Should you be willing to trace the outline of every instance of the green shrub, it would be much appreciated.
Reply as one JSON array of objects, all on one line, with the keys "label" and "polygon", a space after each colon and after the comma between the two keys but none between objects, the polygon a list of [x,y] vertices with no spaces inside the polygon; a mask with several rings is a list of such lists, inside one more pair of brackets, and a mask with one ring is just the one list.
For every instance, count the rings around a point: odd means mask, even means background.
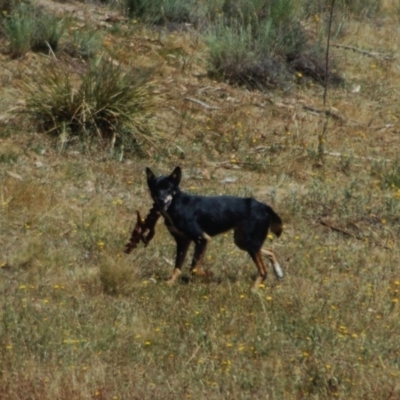
[{"label": "green shrub", "polygon": [[[324,83],[326,74],[325,63],[325,48],[318,43],[318,38],[314,41],[307,38],[300,22],[308,9],[308,2],[296,2],[292,0],[255,0],[251,1],[239,0],[225,0],[219,18],[209,30],[207,41],[209,48],[209,72],[211,76],[252,88],[278,87],[286,89],[295,81],[295,75],[308,77],[320,83]],[[343,78],[332,69],[328,74],[329,83],[337,84],[343,83]],[[304,81],[296,79],[299,83]]]},{"label": "green shrub", "polygon": [[65,29],[65,21],[51,14],[49,14],[28,4],[21,3],[14,8],[10,14],[7,14],[3,20],[3,29],[6,36],[9,41],[9,50],[12,57],[20,57],[30,50],[37,51],[46,51],[50,50],[56,52],[59,41],[62,36]]},{"label": "green shrub", "polygon": [[283,60],[276,57],[273,50],[273,43],[269,39],[270,31],[270,25],[265,24],[265,29],[260,32],[255,38],[250,25],[243,27],[239,26],[235,27],[220,24],[208,38],[208,43],[210,51],[210,75],[217,78],[221,78],[230,82],[257,88],[279,85],[281,78],[291,79],[287,73],[285,65]]},{"label": "green shrub", "polygon": [[31,41],[35,23],[31,13],[31,8],[24,4],[22,4],[3,20],[3,26],[4,32],[9,42],[9,49],[11,56],[15,58],[24,55],[31,47]]},{"label": "green shrub", "polygon": [[299,23],[298,9],[292,0],[280,0],[273,2],[265,0],[256,0],[251,2],[226,0],[222,8],[222,15],[211,30],[207,40],[210,50],[210,71],[211,75],[224,78],[233,83],[243,84],[253,87],[277,86],[286,85],[291,78],[286,63],[287,54],[299,52],[305,44],[305,39]]},{"label": "green shrub", "polygon": [[150,143],[154,144],[158,136],[149,128],[149,121],[153,108],[153,96],[150,83],[151,71],[129,69],[124,71],[121,66],[114,65],[111,61],[100,59],[77,79],[56,64],[51,64],[31,82],[25,85],[26,95],[26,110],[46,132],[60,135],[64,143],[77,136],[86,143],[94,138],[129,149],[142,149],[143,145]]}]

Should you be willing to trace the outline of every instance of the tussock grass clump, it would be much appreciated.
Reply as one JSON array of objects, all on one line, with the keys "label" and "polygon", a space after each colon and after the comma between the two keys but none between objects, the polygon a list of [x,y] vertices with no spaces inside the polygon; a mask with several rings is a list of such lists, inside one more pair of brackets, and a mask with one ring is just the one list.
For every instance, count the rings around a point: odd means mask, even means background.
[{"label": "tussock grass clump", "polygon": [[115,65],[110,61],[103,58],[96,62],[91,64],[87,71],[76,78],[56,64],[51,64],[31,82],[25,85],[26,97],[26,110],[47,132],[60,136],[63,144],[77,137],[87,143],[94,139],[111,141],[112,146],[116,145],[131,149],[139,149],[144,145],[150,143],[154,145],[158,137],[150,128],[149,121],[153,107],[153,98],[150,81],[153,72],[149,70],[129,69],[125,70],[119,65]]},{"label": "tussock grass clump", "polygon": [[33,33],[31,41],[31,49],[34,51],[40,51],[45,52],[50,49],[54,52],[57,51],[61,37],[63,36],[66,26],[66,21],[44,11],[36,11],[36,16]]},{"label": "tussock grass clump", "polygon": [[48,13],[42,9],[36,8],[28,4],[22,3],[14,7],[10,14],[5,17],[2,22],[4,32],[9,42],[9,51],[12,57],[16,58],[22,56],[29,50],[38,51],[51,51],[55,52],[58,48],[59,42],[65,30],[66,25],[65,20]]},{"label": "tussock grass clump", "polygon": [[9,41],[9,50],[12,57],[16,58],[23,55],[30,50],[32,33],[34,29],[34,22],[30,15],[29,9],[26,5],[22,4],[19,8],[13,11],[10,15],[3,19],[2,24],[5,35]]}]

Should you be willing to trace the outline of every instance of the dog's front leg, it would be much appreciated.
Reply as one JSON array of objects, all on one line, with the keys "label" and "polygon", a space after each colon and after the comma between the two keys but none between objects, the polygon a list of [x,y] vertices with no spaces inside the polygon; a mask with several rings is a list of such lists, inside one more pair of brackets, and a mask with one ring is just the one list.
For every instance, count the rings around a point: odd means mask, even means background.
[{"label": "dog's front leg", "polygon": [[175,240],[177,245],[177,250],[176,254],[175,267],[172,276],[167,282],[170,285],[174,284],[176,280],[179,276],[181,273],[181,269],[186,257],[189,246],[191,241],[188,239],[182,236],[178,235],[174,235]]},{"label": "dog's front leg", "polygon": [[196,240],[195,241],[195,249],[190,270],[192,274],[195,274],[199,276],[205,276],[207,275],[201,266],[206,250],[208,243],[211,238],[206,234],[203,234],[203,236],[201,236]]}]

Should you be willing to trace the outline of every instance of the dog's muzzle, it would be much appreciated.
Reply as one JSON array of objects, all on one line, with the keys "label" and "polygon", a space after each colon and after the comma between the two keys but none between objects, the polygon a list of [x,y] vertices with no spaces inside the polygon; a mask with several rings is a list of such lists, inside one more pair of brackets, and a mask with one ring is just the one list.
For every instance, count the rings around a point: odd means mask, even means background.
[{"label": "dog's muzzle", "polygon": [[157,198],[156,201],[157,204],[161,209],[166,211],[172,203],[173,197],[172,195],[169,195],[164,198]]}]

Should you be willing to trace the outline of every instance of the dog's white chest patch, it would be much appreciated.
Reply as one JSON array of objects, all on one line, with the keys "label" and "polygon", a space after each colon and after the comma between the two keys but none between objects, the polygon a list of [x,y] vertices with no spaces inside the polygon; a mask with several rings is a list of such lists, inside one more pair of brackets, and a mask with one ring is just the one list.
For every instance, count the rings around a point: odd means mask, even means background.
[{"label": "dog's white chest patch", "polygon": [[172,201],[173,197],[172,195],[168,195],[164,200],[164,210],[167,210],[170,205]]}]

